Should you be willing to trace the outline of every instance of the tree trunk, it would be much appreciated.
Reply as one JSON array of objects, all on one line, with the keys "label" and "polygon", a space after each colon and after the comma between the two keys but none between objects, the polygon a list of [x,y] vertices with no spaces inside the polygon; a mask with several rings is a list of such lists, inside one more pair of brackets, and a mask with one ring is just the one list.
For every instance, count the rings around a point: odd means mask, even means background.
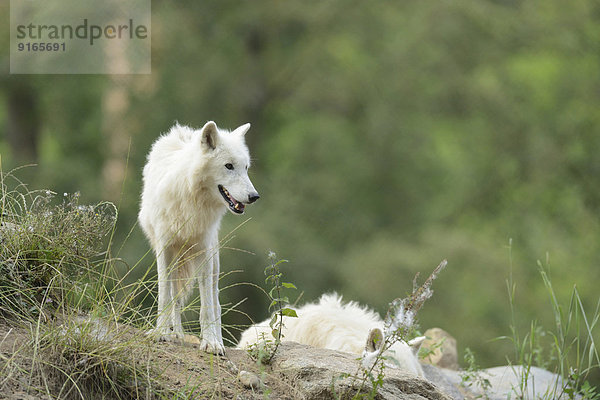
[{"label": "tree trunk", "polygon": [[[104,94],[102,104],[103,113],[102,122],[102,133],[107,150],[102,172],[103,198],[116,202],[120,197],[122,188],[126,175],[127,158],[131,131],[131,119],[127,117],[130,109],[130,96],[131,76],[113,74],[108,81],[107,88]],[[123,70],[127,62],[123,49],[116,40],[115,43],[109,43],[105,49],[108,61],[108,65],[117,66]]]},{"label": "tree trunk", "polygon": [[22,77],[12,77],[8,81],[8,89],[6,98],[8,115],[7,116],[7,139],[15,159],[20,163],[25,162],[36,162],[38,154],[38,142],[40,127],[40,121],[38,104],[36,91],[27,80]]}]

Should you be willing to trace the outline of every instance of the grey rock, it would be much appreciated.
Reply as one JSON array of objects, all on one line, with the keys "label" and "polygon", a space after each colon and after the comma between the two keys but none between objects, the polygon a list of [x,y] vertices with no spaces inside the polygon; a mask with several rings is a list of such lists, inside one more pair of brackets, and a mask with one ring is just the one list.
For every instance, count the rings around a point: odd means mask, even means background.
[{"label": "grey rock", "polygon": [[243,370],[241,370],[238,374],[238,378],[239,380],[245,387],[255,389],[259,389],[261,385],[261,381],[257,375],[251,372]]},{"label": "grey rock", "polygon": [[[484,370],[491,384],[491,388],[489,394],[491,399],[505,400],[508,393],[513,393],[513,398],[523,393],[525,398],[533,399],[539,398],[565,399],[569,397],[561,391],[563,381],[559,376],[541,368],[536,367],[532,367],[528,370],[520,366],[502,366]],[[524,390],[520,389],[522,386]]]},{"label": "grey rock", "polygon": [[[291,342],[283,342],[277,354],[272,361],[273,370],[277,371],[288,382],[299,389],[307,400],[318,399],[350,398],[356,393],[361,384],[360,373],[360,364],[355,355],[326,349],[317,349],[312,347]],[[440,391],[434,384],[427,380],[398,369],[386,368],[382,386],[379,389],[376,399],[413,400],[451,400],[452,398]],[[361,391],[367,393],[373,388],[368,379]],[[360,378],[353,378],[357,373]]]},{"label": "grey rock", "polygon": [[485,395],[490,400],[505,400],[508,398],[518,398],[522,394],[525,399],[550,398],[559,400],[569,398],[561,390],[563,382],[560,376],[538,367],[532,367],[528,370],[520,366],[501,366],[497,367],[484,369],[479,372],[480,376],[488,380],[491,386],[485,390],[480,386],[473,384],[464,388],[460,386],[462,379],[461,372],[445,369],[438,369],[455,387],[460,388],[467,393],[466,398],[480,398]]},{"label": "grey rock", "polygon": [[451,378],[441,369],[435,366],[427,364],[423,364],[422,367],[426,377],[430,382],[434,383],[439,390],[455,400],[464,400],[465,398],[459,389],[460,385],[460,378],[457,383],[457,381]]}]

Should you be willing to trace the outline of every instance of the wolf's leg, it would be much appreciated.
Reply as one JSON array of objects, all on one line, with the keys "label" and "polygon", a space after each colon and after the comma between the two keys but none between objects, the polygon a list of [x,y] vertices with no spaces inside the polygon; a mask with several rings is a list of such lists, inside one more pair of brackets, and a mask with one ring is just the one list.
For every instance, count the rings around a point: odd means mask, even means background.
[{"label": "wolf's leg", "polygon": [[[221,336],[221,323],[220,306],[218,302],[218,293],[214,294],[214,290],[218,282],[218,276],[214,277],[215,265],[215,260],[218,255],[218,240],[215,240],[216,236],[216,232],[208,243],[206,264],[201,266],[199,276],[200,295],[201,299],[200,321],[202,332],[201,348],[205,351],[217,354],[224,354],[224,348]],[[218,269],[218,258],[217,260],[217,271]]]},{"label": "wolf's leg", "polygon": [[176,311],[175,306],[176,301],[173,280],[173,269],[177,267],[174,265],[172,256],[167,246],[165,246],[157,253],[158,289],[158,312],[156,328],[147,333],[157,336],[158,341],[176,341],[182,339],[183,331],[180,337],[174,332],[173,317]]},{"label": "wolf's leg", "polygon": [[170,282],[169,263],[169,258],[167,254],[167,249],[163,248],[157,255],[158,285],[158,307],[157,328],[156,326],[157,333],[164,334],[169,333],[171,314],[172,312],[170,306],[172,302],[172,286]]},{"label": "wolf's leg", "polygon": [[213,308],[213,312],[215,319],[216,330],[218,342],[223,343],[222,337],[221,318],[221,308],[219,298],[219,287],[220,265],[220,261],[218,245],[218,241],[214,248],[214,251],[212,257],[212,282]]},{"label": "wolf's leg", "polygon": [[212,306],[213,304],[214,326],[218,342],[223,346],[221,316],[221,309],[219,297],[219,285],[220,267],[219,246],[218,233],[216,230],[212,237],[211,249],[212,261],[212,291],[213,299]]},{"label": "wolf's leg", "polygon": [[183,340],[184,334],[181,319],[181,314],[183,306],[184,294],[181,288],[182,286],[180,282],[178,284],[178,280],[181,279],[176,273],[173,273],[172,276],[173,277],[170,281],[171,291],[173,300],[172,302],[171,325],[172,335],[179,340]]}]

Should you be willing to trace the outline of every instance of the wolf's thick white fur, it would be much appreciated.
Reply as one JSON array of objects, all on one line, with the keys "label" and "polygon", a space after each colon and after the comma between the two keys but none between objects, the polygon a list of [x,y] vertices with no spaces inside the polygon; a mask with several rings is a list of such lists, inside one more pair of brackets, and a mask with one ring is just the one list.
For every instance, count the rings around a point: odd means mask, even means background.
[{"label": "wolf's thick white fur", "polygon": [[[383,322],[377,313],[352,301],[344,304],[340,295],[334,293],[322,295],[317,303],[309,303],[296,310],[298,318],[284,317],[283,340],[296,342],[320,348],[332,349],[364,356],[365,359],[372,359],[380,350],[383,343]],[[420,337],[407,343],[397,341],[384,355],[393,360],[390,366],[396,364],[402,369],[419,376],[423,376],[423,371],[416,355],[424,337]],[[242,334],[237,348],[246,348],[262,340],[271,338],[270,318],[246,329]],[[374,337],[378,337],[377,343],[373,343]]]},{"label": "wolf's thick white fur", "polygon": [[167,133],[158,138],[150,151],[143,173],[143,188],[139,218],[140,224],[156,255],[158,274],[158,315],[155,333],[159,339],[181,341],[184,337],[180,313],[186,296],[193,286],[194,280],[198,278],[201,302],[200,321],[202,332],[201,349],[220,355],[224,352],[221,330],[221,310],[218,297],[219,261],[219,247],[218,232],[221,220],[228,207],[233,213],[242,214],[245,204],[258,200],[258,195],[247,174],[250,163],[250,155],[243,139],[251,124],[243,125],[231,132],[219,129],[211,120],[199,131],[186,126],[176,125]]}]

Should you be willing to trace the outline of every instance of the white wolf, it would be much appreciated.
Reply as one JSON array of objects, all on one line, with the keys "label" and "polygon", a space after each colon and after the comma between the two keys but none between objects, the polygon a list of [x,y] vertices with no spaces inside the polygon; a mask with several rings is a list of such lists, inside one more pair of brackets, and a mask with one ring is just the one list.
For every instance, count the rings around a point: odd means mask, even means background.
[{"label": "white wolf", "polygon": [[160,340],[182,341],[184,337],[180,314],[185,299],[197,276],[199,283],[201,304],[200,321],[202,332],[201,350],[217,354],[224,354],[224,349],[221,331],[221,310],[218,296],[219,262],[219,247],[218,232],[221,220],[227,208],[235,214],[242,214],[246,204],[252,203],[260,197],[248,176],[250,157],[244,138],[251,124],[243,125],[231,132],[219,129],[211,120],[198,130],[176,124],[153,144],[143,171],[143,188],[139,218],[140,224],[156,255],[158,274],[158,315],[156,329],[152,331]]},{"label": "white wolf", "polygon": [[[381,351],[384,339],[383,330],[383,322],[377,313],[354,302],[342,303],[342,298],[336,294],[323,294],[318,303],[309,303],[296,310],[298,318],[284,317],[284,325],[282,332],[285,341],[292,341],[316,347],[363,355],[363,361],[367,364],[372,362],[377,354]],[[398,366],[402,369],[415,375],[425,376],[417,357],[417,353],[425,337],[418,337],[407,343],[403,342],[396,342],[384,355],[392,362],[387,365]],[[243,332],[237,347],[244,349],[265,339],[271,338],[270,318],[262,322],[251,326]]]}]

